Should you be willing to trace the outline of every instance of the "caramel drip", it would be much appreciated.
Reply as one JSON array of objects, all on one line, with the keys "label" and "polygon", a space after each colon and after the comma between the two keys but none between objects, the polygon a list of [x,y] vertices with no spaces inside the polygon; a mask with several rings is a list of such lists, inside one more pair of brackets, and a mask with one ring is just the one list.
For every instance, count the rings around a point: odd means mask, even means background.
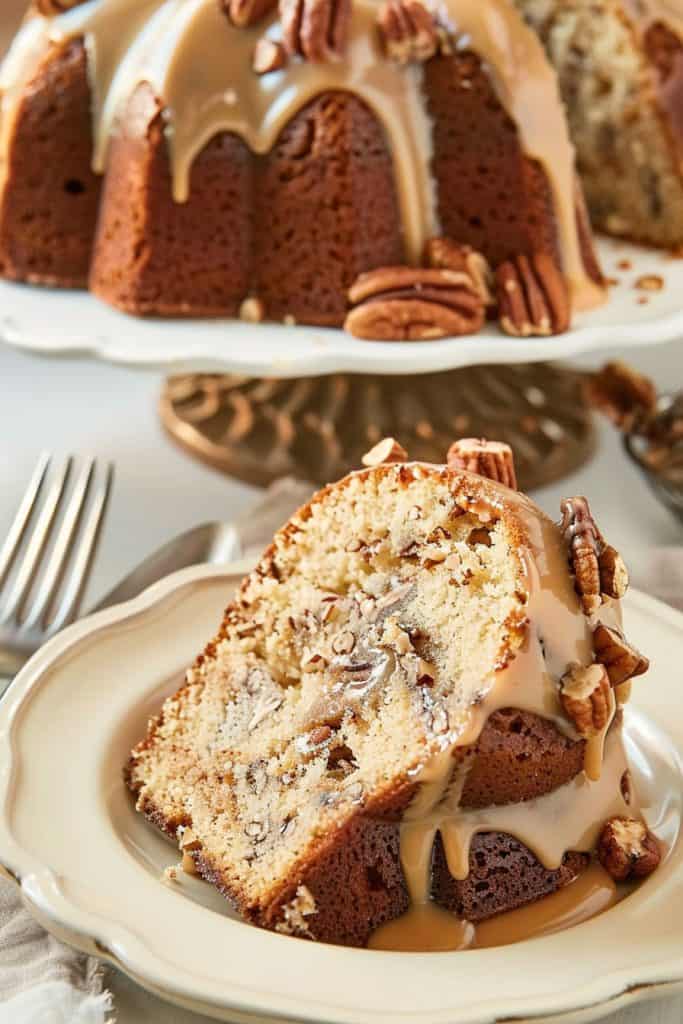
[{"label": "caramel drip", "polygon": [[600,781],[601,775],[605,743],[608,732],[616,711],[617,701],[614,691],[611,687],[609,693],[610,705],[608,717],[604,726],[596,735],[589,738],[586,743],[584,762],[584,769],[587,779],[594,782]]},{"label": "caramel drip", "polygon": [[473,49],[487,66],[499,100],[517,126],[524,153],[541,164],[549,181],[554,200],[563,270],[568,281],[575,309],[589,309],[605,301],[604,291],[589,278],[584,267],[576,220],[574,148],[570,140],[556,76],[535,33],[522,22],[512,4],[504,0],[447,0],[443,6],[461,49]]},{"label": "caramel drip", "polygon": [[148,82],[164,103],[165,128],[171,160],[174,198],[180,203],[189,199],[191,164],[211,138],[222,132],[236,133],[257,155],[270,152],[287,123],[309,102],[324,92],[337,90],[351,92],[368,104],[384,127],[393,157],[406,251],[410,261],[419,263],[426,239],[439,233],[431,169],[431,126],[421,95],[421,67],[402,68],[383,59],[375,26],[376,6],[367,0],[358,0],[354,5],[347,60],[319,65],[297,60],[280,72],[258,77],[251,68],[255,42],[265,33],[274,40],[282,38],[277,15],[251,29],[233,27],[215,0],[104,0],[77,8],[52,20],[50,38],[56,42],[83,35],[88,50],[94,97],[95,148],[94,167],[99,173],[105,169],[107,151],[117,115],[140,82]]},{"label": "caramel drip", "polygon": [[600,778],[592,783],[583,772],[569,782],[544,796],[516,804],[493,806],[479,810],[460,810],[457,815],[445,818],[438,822],[449,870],[455,879],[464,880],[469,872],[469,853],[471,840],[476,833],[492,831],[511,835],[529,848],[545,868],[552,870],[559,868],[566,851],[590,852],[594,850],[600,830],[607,819],[615,815],[633,816],[638,810],[635,804],[627,805],[621,791],[621,777],[628,767],[619,728],[610,730],[605,746],[605,756]]},{"label": "caramel drip", "polygon": [[598,864],[592,864],[572,882],[544,898],[476,924],[461,920],[434,904],[412,906],[403,916],[380,927],[369,940],[369,948],[405,952],[441,952],[474,948],[487,948],[505,945],[563,930],[587,920],[608,909],[626,896],[629,891],[627,887],[617,887],[608,874]]},{"label": "caramel drip", "polygon": [[[603,822],[613,814],[634,814],[634,805],[626,805],[619,786],[627,764],[618,723],[607,732],[615,714],[616,700],[612,693],[609,720],[602,732],[586,744],[585,770],[568,784],[540,798],[516,804],[469,811],[458,806],[467,771],[467,761],[454,770],[456,748],[475,744],[491,713],[506,706],[528,711],[550,720],[569,738],[579,738],[559,701],[559,682],[571,664],[589,665],[593,659],[592,625],[581,611],[568,566],[567,544],[560,530],[524,496],[501,489],[500,505],[506,505],[523,524],[525,535],[521,551],[526,579],[528,627],[524,647],[508,665],[494,673],[482,700],[470,708],[470,717],[451,748],[427,763],[415,777],[423,784],[404,818],[401,833],[401,862],[413,905],[428,903],[431,878],[431,853],[435,835],[440,831],[450,873],[459,880],[468,877],[470,841],[477,832],[496,831],[510,834],[530,848],[547,869],[558,868],[566,851],[592,851]],[[601,607],[601,619],[617,624],[621,621],[619,602],[610,602]],[[485,518],[492,510],[481,503],[472,509]]]},{"label": "caramel drip", "polygon": [[[383,124],[393,156],[407,257],[419,263],[426,240],[439,232],[434,183],[431,174],[431,125],[421,90],[421,67],[401,67],[383,57],[376,28],[377,0],[354,1],[349,48],[345,60],[320,64],[293,60],[281,71],[258,77],[250,64],[256,40],[265,32],[274,41],[282,36],[276,14],[253,29],[234,29],[215,0],[92,0],[50,20],[36,17],[19,36],[1,82],[6,108],[15,107],[1,141],[6,152],[17,101],[50,44],[82,36],[86,44],[94,96],[95,170],[103,171],[115,119],[139,83],[148,81],[162,101],[171,158],[174,196],[179,203],[188,199],[191,162],[217,132],[235,132],[258,154],[270,151],[287,122],[309,101],[328,90],[349,91],[365,102]],[[571,289],[575,308],[588,308],[604,300],[604,293],[587,277],[581,254],[574,205],[574,156],[567,132],[555,77],[537,40],[507,0],[444,0],[439,13],[451,25],[461,48],[472,47],[482,58],[502,104],[517,125],[524,152],[544,167],[554,197],[562,262]]]}]

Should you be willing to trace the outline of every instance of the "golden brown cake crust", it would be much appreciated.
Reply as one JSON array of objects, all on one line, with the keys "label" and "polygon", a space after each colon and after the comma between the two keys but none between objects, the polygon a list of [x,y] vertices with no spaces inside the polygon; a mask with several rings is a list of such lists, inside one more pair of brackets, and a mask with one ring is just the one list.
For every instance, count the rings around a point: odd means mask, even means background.
[{"label": "golden brown cake crust", "polygon": [[63,46],[53,46],[29,83],[19,107],[8,148],[5,183],[0,202],[0,273],[7,278],[52,286],[81,287],[86,286],[101,187],[100,179],[91,169],[93,143],[90,107],[91,99],[85,48],[79,40]]}]

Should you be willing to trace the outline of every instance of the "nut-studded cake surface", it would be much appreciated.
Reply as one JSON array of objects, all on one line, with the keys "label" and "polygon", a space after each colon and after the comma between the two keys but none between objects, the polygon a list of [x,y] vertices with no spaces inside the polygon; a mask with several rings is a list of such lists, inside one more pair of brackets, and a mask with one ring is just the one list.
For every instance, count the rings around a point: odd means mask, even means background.
[{"label": "nut-studded cake surface", "polygon": [[[485,917],[537,898],[574,878],[592,854],[605,821],[637,814],[636,797],[621,784],[627,768],[620,737],[622,686],[614,687],[594,648],[595,621],[582,611],[570,550],[563,533],[528,500],[506,486],[465,470],[407,462],[400,446],[388,439],[367,457],[368,467],[321,491],[284,526],[229,606],[218,634],[188,672],[185,684],[164,706],[128,762],[127,778],[140,810],[176,840],[195,867],[256,924],[307,937],[363,946],[378,926],[403,914],[411,903],[429,900]],[[619,640],[619,612],[606,594],[600,613]],[[499,865],[486,883],[480,877],[489,857]]]}]

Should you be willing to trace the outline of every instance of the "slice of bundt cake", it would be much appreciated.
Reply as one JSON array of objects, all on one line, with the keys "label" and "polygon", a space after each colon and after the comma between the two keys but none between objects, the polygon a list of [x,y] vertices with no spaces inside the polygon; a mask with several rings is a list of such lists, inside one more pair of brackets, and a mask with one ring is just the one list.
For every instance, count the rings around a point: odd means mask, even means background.
[{"label": "slice of bundt cake", "polygon": [[[441,235],[481,252],[493,265],[525,259],[518,288],[560,294],[562,311],[536,326],[544,333],[566,329],[571,309],[589,308],[604,298],[554,73],[535,36],[507,0],[448,0],[436,12],[414,0],[310,0],[236,4],[205,0],[182,3],[118,0],[36,0],[0,74],[0,271],[5,277],[45,284],[86,285],[107,302],[133,314],[230,316],[331,325],[345,323],[350,289],[361,274],[384,267],[420,267],[428,241]],[[437,314],[425,338],[453,331]],[[482,309],[455,329],[475,331],[483,319]],[[512,328],[525,334],[534,326],[525,319]],[[327,24],[340,27],[328,46]],[[397,324],[395,337],[412,336]]]},{"label": "slice of bundt cake", "polygon": [[412,463],[390,438],[370,454],[366,468],[321,491],[283,527],[226,612],[222,627],[131,755],[126,777],[141,811],[178,842],[185,856],[256,925],[320,940],[364,946],[376,927],[431,899],[472,922],[543,896],[576,877],[588,861],[606,820],[637,815],[636,797],[625,789],[619,706],[626,698],[625,681],[647,665],[621,638],[614,602],[626,587],[621,562],[596,529],[583,498],[566,506],[564,533],[515,490],[510,450],[503,445],[460,444],[451,453],[449,467]]},{"label": "slice of bundt cake", "polygon": [[594,224],[612,234],[659,246],[680,247],[683,241],[683,10],[676,4],[636,0],[515,0],[518,8],[538,32],[557,71],[577,154],[578,166]]}]

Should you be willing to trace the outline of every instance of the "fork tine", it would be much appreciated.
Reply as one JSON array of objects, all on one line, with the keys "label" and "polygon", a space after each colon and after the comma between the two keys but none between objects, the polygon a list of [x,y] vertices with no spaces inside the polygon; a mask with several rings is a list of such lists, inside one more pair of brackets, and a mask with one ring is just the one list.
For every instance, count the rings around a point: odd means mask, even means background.
[{"label": "fork tine", "polygon": [[59,587],[73,544],[74,537],[83,513],[95,467],[95,460],[91,459],[82,469],[77,480],[65,514],[38,592],[23,624],[26,629],[42,624]]},{"label": "fork tine", "polygon": [[50,633],[55,632],[72,622],[76,618],[93,563],[101,528],[111,492],[114,470],[113,464],[108,463],[104,476],[97,489],[82,532],[72,570],[59,608],[50,624]]},{"label": "fork tine", "polygon": [[35,468],[27,489],[21,502],[0,553],[0,586],[1,588],[14,562],[16,554],[27,526],[32,514],[50,463],[51,457],[48,453],[42,453]]},{"label": "fork tine", "polygon": [[73,459],[68,457],[56,479],[52,482],[44,504],[32,533],[14,584],[0,620],[7,621],[20,612],[33,581],[35,572],[49,537],[53,522],[58,508],[70,473]]}]

